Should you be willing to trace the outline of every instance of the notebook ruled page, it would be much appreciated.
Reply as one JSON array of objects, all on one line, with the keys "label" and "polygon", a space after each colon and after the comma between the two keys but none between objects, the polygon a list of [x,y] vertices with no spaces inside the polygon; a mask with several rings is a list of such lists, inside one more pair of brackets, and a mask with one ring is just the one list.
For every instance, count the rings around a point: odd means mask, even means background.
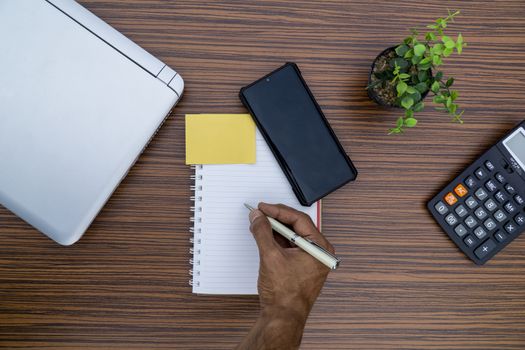
[{"label": "notebook ruled page", "polygon": [[317,225],[317,204],[307,207],[302,207],[297,200],[288,181],[258,130],[256,137],[256,164],[222,165],[203,165],[196,168],[195,204],[196,210],[194,227],[193,292],[203,294],[257,294],[257,284],[259,260],[257,246],[249,229],[248,210],[243,204],[247,203],[255,207],[259,202],[282,203],[303,211],[310,215]]}]

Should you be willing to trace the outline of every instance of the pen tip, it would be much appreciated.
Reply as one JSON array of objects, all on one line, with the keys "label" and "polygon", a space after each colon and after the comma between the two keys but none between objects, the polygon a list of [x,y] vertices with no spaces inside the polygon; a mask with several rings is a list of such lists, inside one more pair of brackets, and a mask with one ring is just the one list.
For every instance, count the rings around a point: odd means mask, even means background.
[{"label": "pen tip", "polygon": [[253,207],[246,203],[244,203],[244,206],[248,209],[252,211],[255,210]]}]

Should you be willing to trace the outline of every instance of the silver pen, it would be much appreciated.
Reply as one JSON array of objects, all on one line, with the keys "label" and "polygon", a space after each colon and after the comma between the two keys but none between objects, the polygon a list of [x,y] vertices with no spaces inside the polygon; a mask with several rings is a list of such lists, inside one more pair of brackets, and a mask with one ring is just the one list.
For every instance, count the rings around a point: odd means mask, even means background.
[{"label": "silver pen", "polygon": [[[273,230],[274,230],[306,252],[328,267],[333,270],[337,269],[340,263],[340,259],[335,256],[319,245],[311,240],[303,237],[293,231],[275,219],[270,217],[266,216],[270,223]],[[245,207],[252,211],[256,209],[244,202]]]}]

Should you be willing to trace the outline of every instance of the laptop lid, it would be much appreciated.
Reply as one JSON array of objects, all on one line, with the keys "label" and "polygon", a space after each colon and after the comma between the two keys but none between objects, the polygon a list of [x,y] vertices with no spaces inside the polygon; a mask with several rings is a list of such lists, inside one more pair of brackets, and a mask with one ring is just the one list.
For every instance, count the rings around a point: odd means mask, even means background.
[{"label": "laptop lid", "polygon": [[178,74],[137,46],[73,1],[64,0],[56,1],[36,0],[32,1],[4,0],[0,2],[0,40],[3,49],[0,55],[0,159],[0,203],[42,232],[61,244],[70,245],[80,238],[171,110],[182,94],[183,82]]}]

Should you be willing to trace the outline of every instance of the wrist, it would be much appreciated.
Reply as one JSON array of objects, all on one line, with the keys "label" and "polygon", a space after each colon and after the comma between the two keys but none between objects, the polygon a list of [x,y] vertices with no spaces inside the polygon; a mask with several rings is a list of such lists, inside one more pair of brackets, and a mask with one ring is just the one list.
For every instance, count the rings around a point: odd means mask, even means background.
[{"label": "wrist", "polygon": [[286,307],[267,307],[262,310],[258,322],[264,330],[265,336],[266,334],[264,343],[269,344],[273,345],[267,349],[299,349],[301,342],[304,329],[308,315],[308,312],[294,308]]},{"label": "wrist", "polygon": [[302,303],[290,303],[286,305],[273,305],[264,307],[261,311],[260,319],[261,318],[269,322],[279,323],[284,322],[291,325],[296,325],[301,327],[305,327],[304,326],[308,317],[310,309],[306,304]]}]

